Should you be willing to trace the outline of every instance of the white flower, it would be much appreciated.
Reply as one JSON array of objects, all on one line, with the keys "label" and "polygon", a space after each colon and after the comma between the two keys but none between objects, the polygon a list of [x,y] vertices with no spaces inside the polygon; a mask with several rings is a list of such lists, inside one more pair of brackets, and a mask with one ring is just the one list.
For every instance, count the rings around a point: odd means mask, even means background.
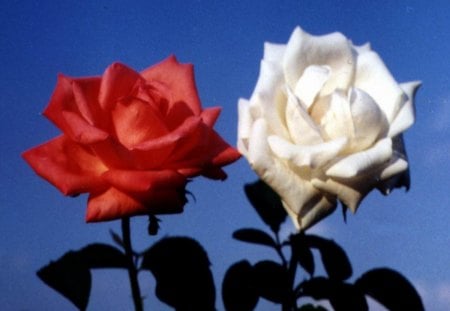
[{"label": "white flower", "polygon": [[245,156],[256,173],[279,194],[287,211],[299,229],[304,230],[332,212],[336,208],[338,200],[354,213],[360,202],[372,189],[377,188],[386,195],[395,187],[409,187],[408,163],[401,134],[414,123],[414,94],[420,82],[413,82],[398,84],[392,76],[377,53],[371,50],[370,45],[356,46],[339,32],[321,36],[312,36],[297,26],[286,45],[266,43],[258,81],[250,100],[239,99],[238,149]]}]

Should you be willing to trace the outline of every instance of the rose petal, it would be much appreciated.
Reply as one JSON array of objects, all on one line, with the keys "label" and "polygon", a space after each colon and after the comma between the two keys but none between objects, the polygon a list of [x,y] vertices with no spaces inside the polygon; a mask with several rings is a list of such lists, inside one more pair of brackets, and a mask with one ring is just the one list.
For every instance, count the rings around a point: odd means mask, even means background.
[{"label": "rose petal", "polygon": [[264,44],[264,52],[263,59],[269,62],[278,63],[281,65],[281,61],[284,56],[285,51],[286,49],[286,45],[284,44],[278,44],[266,42]]},{"label": "rose petal", "polygon": [[144,79],[148,82],[154,80],[162,82],[167,85],[171,92],[173,104],[180,101],[185,102],[190,111],[191,114],[198,115],[201,113],[201,106],[195,82],[194,72],[192,64],[182,64],[178,62],[176,58],[173,55],[159,63],[142,71],[141,74]]},{"label": "rose petal", "polygon": [[201,113],[201,117],[203,121],[207,126],[212,128],[216,122],[221,112],[221,107],[210,107],[212,108],[207,108],[202,111]]},{"label": "rose petal", "polygon": [[137,82],[141,81],[142,79],[137,72],[130,68],[120,63],[112,63],[105,71],[102,77],[98,98],[100,105],[103,109],[107,111],[114,107],[115,102],[124,97],[129,95],[135,86]]},{"label": "rose petal", "polygon": [[[168,157],[164,164],[164,167],[175,169],[182,173],[186,176],[191,177],[195,176],[199,174],[203,174],[203,170],[214,171],[216,167],[219,167],[227,165],[235,161],[241,156],[239,152],[227,143],[212,129],[206,126],[201,126],[198,133],[193,133],[192,138],[200,140],[191,144],[187,139],[180,140],[175,147],[173,152],[170,157]],[[222,173],[219,173],[222,179],[226,178],[226,174]]]},{"label": "rose petal", "polygon": [[172,170],[148,171],[113,170],[115,169],[104,172],[102,176],[109,184],[116,188],[126,192],[144,192],[152,190],[167,188],[176,188],[183,187],[186,183],[186,177]]},{"label": "rose petal", "polygon": [[62,114],[63,118],[66,120],[67,128],[65,132],[73,141],[83,144],[90,144],[104,140],[109,137],[108,133],[91,125],[84,119],[79,115],[75,113],[68,111],[63,111]]},{"label": "rose petal", "polygon": [[251,136],[249,141],[248,160],[252,167],[260,177],[278,193],[288,208],[295,214],[299,214],[305,203],[314,199],[319,193],[306,181],[302,179],[275,157],[272,157],[269,145],[267,139],[268,135],[267,130],[267,125],[265,120],[260,119],[255,122],[253,126]]},{"label": "rose petal", "polygon": [[354,213],[355,213],[359,205],[362,200],[372,188],[375,181],[374,179],[364,180],[357,182],[352,182],[348,185],[337,181],[332,179],[328,179],[325,181],[318,179],[312,179],[312,185],[318,189],[329,194],[337,196],[340,201]]},{"label": "rose petal", "polygon": [[292,34],[288,42],[283,63],[283,67],[287,84],[293,89],[295,89],[297,82],[306,69],[309,65],[329,66],[331,70],[331,74],[321,91],[321,96],[325,96],[331,93],[336,89],[341,89],[346,90],[352,81],[354,73],[354,68],[355,58],[352,51],[350,42],[340,33],[333,33],[321,36],[313,36],[305,32],[298,26]]},{"label": "rose petal", "polygon": [[238,135],[237,146],[239,151],[245,155],[247,155],[248,151],[248,139],[250,135],[252,124],[252,120],[250,112],[250,101],[243,99],[239,99],[238,106]]},{"label": "rose petal", "polygon": [[319,100],[315,102],[311,109],[311,116],[315,122],[321,126],[323,138],[329,140],[336,139],[342,137],[346,137],[350,138],[354,137],[355,133],[350,105],[346,94],[341,91],[336,91],[331,96],[323,97]]},{"label": "rose petal", "polygon": [[329,162],[333,160],[346,145],[348,140],[345,137],[320,144],[314,145],[295,145],[277,136],[268,136],[268,142],[271,149],[278,157],[288,160],[298,167],[309,167],[313,169],[324,166]]},{"label": "rose petal", "polygon": [[333,177],[344,178],[350,178],[363,175],[368,173],[372,170],[389,161],[393,153],[392,145],[392,141],[390,138],[386,138],[379,141],[370,149],[347,156],[333,165],[326,171],[326,175]]},{"label": "rose petal", "polygon": [[137,146],[155,138],[160,137],[168,133],[168,131],[163,121],[160,113],[152,105],[135,98],[133,99],[125,100],[117,103],[111,113],[112,120],[114,125],[115,134],[120,142],[129,149],[133,149]]},{"label": "rose petal", "polygon": [[72,79],[59,73],[56,86],[51,97],[48,105],[42,114],[46,117],[56,125],[61,131],[65,132],[68,128],[67,122],[62,115],[62,111],[76,111],[76,106],[72,88]]},{"label": "rose petal", "polygon": [[55,186],[65,195],[74,195],[86,192],[97,191],[105,186],[105,183],[101,180],[100,175],[107,169],[99,159],[87,149],[73,142],[65,136],[62,135],[46,143],[29,150],[23,153],[23,157],[38,175],[45,179]]},{"label": "rose petal", "polygon": [[303,209],[306,211],[301,214],[303,215],[298,215],[294,217],[294,222],[300,230],[305,230],[309,228],[330,214],[335,210],[337,205],[336,200],[331,199],[326,197],[327,196],[322,196],[319,201],[312,204],[307,208],[307,206]]},{"label": "rose petal", "polygon": [[202,124],[202,119],[199,117],[189,117],[177,128],[173,131],[163,136],[161,136],[151,140],[149,140],[133,147],[136,150],[149,151],[172,146],[178,141],[184,137],[189,136]]},{"label": "rose petal", "polygon": [[414,100],[415,94],[421,83],[417,81],[400,84],[400,88],[401,87],[405,93],[405,102],[396,116],[391,125],[389,131],[388,136],[392,137],[396,136],[404,131],[410,127],[414,123],[415,119],[415,113]]},{"label": "rose petal", "polygon": [[102,112],[98,103],[98,97],[101,80],[101,77],[95,77],[91,78],[86,78],[74,79],[72,82],[72,89],[76,105],[80,114],[90,125],[102,128],[106,128],[108,124],[107,123],[105,116]]},{"label": "rose petal", "polygon": [[354,87],[362,90],[370,95],[384,112],[389,123],[391,123],[398,112],[403,102],[403,92],[377,53],[369,51],[358,54],[357,59],[357,68]]},{"label": "rose petal", "polygon": [[307,110],[313,103],[317,95],[320,93],[323,86],[328,80],[331,74],[330,70],[328,66],[324,66],[310,65],[305,70],[296,84],[294,91],[295,94],[305,106]]},{"label": "rose petal", "polygon": [[114,188],[109,188],[106,192],[91,194],[89,198],[86,214],[86,221],[90,222],[107,221],[132,216],[150,214],[169,214],[182,212],[185,202],[184,195],[180,195],[175,189],[147,193],[146,197],[142,198],[128,194]]},{"label": "rose petal", "polygon": [[352,137],[352,143],[351,150],[356,151],[363,150],[371,146],[380,138],[385,137],[389,129],[389,125],[384,114],[372,98],[365,92],[359,89],[352,88],[349,92],[351,114],[354,131],[354,136]]},{"label": "rose petal", "polygon": [[264,118],[268,121],[271,131],[283,137],[288,137],[288,133],[285,124],[284,120],[286,96],[283,90],[283,77],[281,67],[277,66],[277,65],[263,60],[261,63],[260,74],[255,90],[250,99],[251,113],[253,119]]},{"label": "rose petal", "polygon": [[286,110],[286,124],[291,138],[296,144],[305,145],[309,145],[318,144],[323,142],[321,135],[320,130],[315,123],[311,118],[308,113],[306,109],[302,104],[291,91],[288,90],[288,98]]}]

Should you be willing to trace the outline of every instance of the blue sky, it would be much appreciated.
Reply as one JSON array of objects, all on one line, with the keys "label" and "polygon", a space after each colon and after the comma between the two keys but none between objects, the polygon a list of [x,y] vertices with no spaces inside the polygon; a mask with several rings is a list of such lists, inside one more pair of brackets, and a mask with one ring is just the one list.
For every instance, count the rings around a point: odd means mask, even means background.
[{"label": "blue sky", "polygon": [[[109,229],[119,231],[119,221],[97,224],[84,224],[85,197],[65,198],[53,187],[36,176],[20,157],[21,152],[56,135],[59,131],[40,114],[53,91],[58,72],[73,76],[100,75],[112,61],[121,61],[140,71],[174,53],[180,61],[194,63],[198,88],[204,107],[220,105],[223,110],[216,129],[231,144],[236,144],[237,102],[239,97],[249,98],[256,82],[264,41],[285,43],[296,25],[315,35],[338,31],[342,32],[358,45],[369,41],[399,82],[419,80],[424,82],[416,98],[417,122],[405,135],[413,186],[408,193],[398,189],[387,198],[375,192],[367,197],[355,216],[350,214],[345,224],[339,211],[313,229],[343,245],[352,262],[355,276],[374,267],[388,266],[406,275],[418,287],[428,310],[447,310],[450,303],[450,155],[450,18],[450,6],[446,0],[424,1],[360,1],[313,0],[205,1],[53,1],[6,1],[0,11],[0,90],[1,94],[0,131],[1,138],[0,169],[0,267],[0,309],[5,310],[76,310],[68,301],[43,284],[34,274],[37,269],[71,249],[78,249],[92,242],[110,242]],[[247,202],[242,189],[243,185],[256,179],[244,158],[225,169],[230,177],[223,183],[199,178],[188,186],[197,199],[187,205],[182,215],[164,216],[160,236],[181,235],[196,238],[209,253],[217,289],[227,268],[236,261],[246,257],[253,261],[275,256],[263,248],[234,241],[231,237],[232,231],[244,227],[265,228]],[[123,271],[106,270],[95,272],[89,310],[124,310],[132,308],[127,276]],[[156,239],[146,235],[146,218],[134,218],[133,223],[133,239],[136,249],[144,249]],[[149,310],[170,310],[153,297],[154,281],[149,273],[140,278]],[[276,310],[272,304],[263,301],[256,310]],[[216,305],[222,309],[220,299]]]}]

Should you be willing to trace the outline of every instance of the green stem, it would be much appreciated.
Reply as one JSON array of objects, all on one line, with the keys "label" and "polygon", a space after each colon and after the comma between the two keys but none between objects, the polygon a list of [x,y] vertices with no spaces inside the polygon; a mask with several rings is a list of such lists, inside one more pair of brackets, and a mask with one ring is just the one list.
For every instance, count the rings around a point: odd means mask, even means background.
[{"label": "green stem", "polygon": [[133,252],[131,243],[130,230],[130,221],[129,217],[124,217],[121,222],[123,242],[124,242],[125,253],[127,260],[128,268],[127,266],[128,271],[131,288],[133,301],[135,307],[135,311],[143,311],[143,307],[141,295],[138,281],[138,277],[137,275],[138,271],[135,265],[133,257]]}]

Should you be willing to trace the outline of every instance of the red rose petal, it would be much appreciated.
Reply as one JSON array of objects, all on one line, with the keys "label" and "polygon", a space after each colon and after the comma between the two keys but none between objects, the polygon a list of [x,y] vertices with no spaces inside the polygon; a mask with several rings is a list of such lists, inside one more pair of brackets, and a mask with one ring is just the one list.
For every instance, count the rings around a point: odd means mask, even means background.
[{"label": "red rose petal", "polygon": [[133,149],[135,146],[147,141],[164,135],[168,132],[166,127],[159,112],[153,108],[153,106],[139,99],[134,98],[132,99],[118,102],[112,111],[111,114],[114,126],[115,132],[119,141],[129,149]]},{"label": "red rose petal", "polygon": [[105,172],[102,177],[113,186],[127,192],[146,192],[152,189],[175,188],[184,188],[186,182],[186,177],[172,170],[150,171],[138,171],[116,170],[110,170]]},{"label": "red rose petal", "polygon": [[98,99],[101,107],[105,110],[109,110],[114,106],[115,102],[124,97],[130,95],[136,83],[142,79],[139,74],[132,69],[120,63],[114,63],[107,68],[102,77],[99,93]]},{"label": "red rose petal", "polygon": [[212,128],[217,120],[219,116],[221,111],[221,107],[210,107],[212,108],[207,108],[202,111],[201,116],[203,120],[203,121],[207,126]]},{"label": "red rose petal", "polygon": [[155,80],[165,83],[171,91],[173,103],[180,102],[185,102],[194,115],[199,115],[201,111],[201,106],[195,82],[194,73],[192,64],[180,64],[173,55],[161,62],[141,72],[142,77],[148,82]]},{"label": "red rose petal", "polygon": [[63,135],[56,138],[46,143],[29,150],[23,153],[23,157],[38,175],[42,177],[51,183],[66,195],[73,195],[85,192],[98,191],[106,185],[100,176],[106,169],[103,163],[93,154],[81,146],[73,142]]},{"label": "red rose petal", "polygon": [[182,212],[185,201],[184,196],[182,196],[175,190],[166,190],[154,192],[150,192],[144,197],[134,196],[123,192],[115,188],[111,188],[104,192],[97,194],[93,194],[89,197],[86,218],[86,222],[92,222],[105,221],[118,219],[123,217],[150,214],[169,214]]}]

